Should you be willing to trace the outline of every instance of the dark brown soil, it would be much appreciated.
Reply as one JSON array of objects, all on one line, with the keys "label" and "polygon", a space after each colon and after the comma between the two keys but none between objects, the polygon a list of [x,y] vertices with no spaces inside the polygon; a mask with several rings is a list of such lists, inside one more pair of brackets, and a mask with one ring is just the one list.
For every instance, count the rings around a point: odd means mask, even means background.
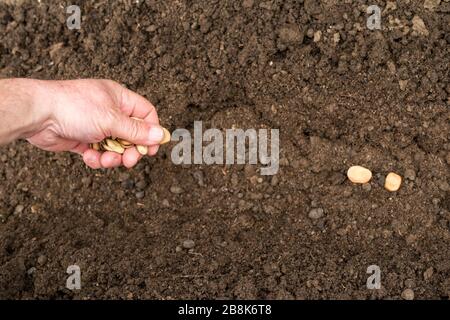
[{"label": "dark brown soil", "polygon": [[[450,297],[450,1],[444,0],[434,9],[425,9],[421,0],[393,1],[397,8],[383,10],[382,31],[367,30],[365,8],[372,3],[386,8],[384,1],[292,0],[245,0],[111,1],[72,1],[81,5],[83,16],[81,31],[69,31],[65,24],[65,2],[29,0],[22,4],[0,4],[0,77],[32,77],[45,79],[112,78],[145,96],[157,106],[162,123],[170,128],[191,128],[194,120],[203,120],[209,127],[224,128],[280,128],[281,166],[278,175],[259,181],[256,166],[174,166],[170,160],[170,147],[163,147],[156,158],[143,160],[134,170],[119,169],[94,171],[86,168],[77,154],[47,154],[22,141],[0,148],[0,298],[167,298],[400,299],[404,289],[412,288],[416,299]],[[344,173],[352,164],[364,165],[374,172],[370,190],[350,183]],[[408,177],[398,193],[389,193],[382,187],[384,175],[392,170]],[[82,275],[82,290],[73,292],[65,288],[68,265],[79,264]],[[367,267],[373,264],[381,266],[382,290],[366,289]],[[429,35],[418,34],[411,26],[415,15],[424,20]],[[307,216],[311,208],[323,208],[324,216],[314,221]],[[195,242],[194,250],[179,249],[187,238]],[[179,194],[169,192],[173,184],[185,190]],[[322,34],[319,42],[314,42],[313,33],[320,30]],[[139,190],[145,191],[145,198],[136,199]]]}]

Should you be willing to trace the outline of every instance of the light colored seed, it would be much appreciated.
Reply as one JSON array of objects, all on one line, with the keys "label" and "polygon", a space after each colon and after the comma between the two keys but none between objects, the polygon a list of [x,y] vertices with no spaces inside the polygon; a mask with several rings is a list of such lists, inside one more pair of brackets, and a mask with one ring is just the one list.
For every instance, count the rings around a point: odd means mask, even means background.
[{"label": "light colored seed", "polygon": [[162,128],[164,132],[164,137],[162,141],[160,143],[161,145],[170,142],[171,138],[171,134],[170,133],[166,128]]},{"label": "light colored seed", "polygon": [[105,144],[103,144],[101,150],[104,151],[108,151],[115,152],[114,149]]},{"label": "light colored seed", "polygon": [[134,144],[128,141],[118,138],[116,140],[124,149],[128,149],[134,147]]},{"label": "light colored seed", "polygon": [[147,155],[148,151],[148,147],[146,146],[140,145],[136,145],[136,147],[138,151],[141,155]]},{"label": "light colored seed", "polygon": [[129,147],[133,146],[133,143],[132,143],[128,141],[123,139],[117,138],[116,141],[120,143],[123,147]]},{"label": "light colored seed", "polygon": [[110,139],[105,139],[106,144],[104,146],[105,149],[109,151],[115,152],[121,154],[123,154],[125,150],[117,141]]},{"label": "light colored seed", "polygon": [[94,143],[91,145],[92,149],[93,149],[97,151],[101,150],[100,149],[100,144],[98,143]]},{"label": "light colored seed", "polygon": [[371,180],[372,176],[372,172],[368,169],[360,166],[353,166],[348,169],[347,173],[348,179],[354,183],[363,184],[367,183]]},{"label": "light colored seed", "polygon": [[386,176],[385,183],[384,187],[389,191],[394,192],[398,190],[399,190],[400,187],[402,182],[402,177],[395,173],[391,172]]}]

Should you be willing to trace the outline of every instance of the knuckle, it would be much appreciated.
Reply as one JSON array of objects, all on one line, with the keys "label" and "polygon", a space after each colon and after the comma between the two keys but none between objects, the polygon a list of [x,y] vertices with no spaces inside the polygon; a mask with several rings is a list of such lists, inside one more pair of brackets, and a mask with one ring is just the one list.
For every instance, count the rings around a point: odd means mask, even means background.
[{"label": "knuckle", "polygon": [[135,120],[131,120],[129,129],[129,133],[132,138],[136,140],[137,139],[139,139],[140,135],[141,128],[139,122]]}]

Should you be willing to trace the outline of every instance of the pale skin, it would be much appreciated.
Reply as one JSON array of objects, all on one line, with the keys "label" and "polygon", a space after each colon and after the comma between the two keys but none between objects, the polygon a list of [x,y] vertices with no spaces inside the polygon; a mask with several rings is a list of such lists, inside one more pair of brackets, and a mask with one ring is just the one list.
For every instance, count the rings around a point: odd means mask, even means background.
[{"label": "pale skin", "polygon": [[[128,168],[135,166],[142,156],[134,147],[126,150],[122,155],[110,151],[100,152],[89,148],[90,143],[98,142],[109,136],[119,137],[136,144],[149,146],[147,153],[151,156],[155,155],[164,136],[155,107],[145,98],[113,81],[89,79],[84,80],[50,81],[27,79],[1,79],[0,84],[0,146],[18,139],[25,139],[30,143],[44,150],[56,152],[68,151],[80,154],[87,166],[94,169],[118,167],[122,165]],[[129,117],[136,117],[145,121],[134,120]]]}]

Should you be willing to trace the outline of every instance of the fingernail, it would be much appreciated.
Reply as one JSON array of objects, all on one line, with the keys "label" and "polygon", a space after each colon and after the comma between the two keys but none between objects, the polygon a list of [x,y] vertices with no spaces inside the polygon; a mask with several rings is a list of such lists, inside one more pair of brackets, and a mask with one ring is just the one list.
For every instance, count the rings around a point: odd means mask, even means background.
[{"label": "fingernail", "polygon": [[153,126],[155,127],[151,127],[149,133],[149,139],[151,143],[158,143],[162,141],[164,137],[164,132],[162,128],[158,126]]}]

